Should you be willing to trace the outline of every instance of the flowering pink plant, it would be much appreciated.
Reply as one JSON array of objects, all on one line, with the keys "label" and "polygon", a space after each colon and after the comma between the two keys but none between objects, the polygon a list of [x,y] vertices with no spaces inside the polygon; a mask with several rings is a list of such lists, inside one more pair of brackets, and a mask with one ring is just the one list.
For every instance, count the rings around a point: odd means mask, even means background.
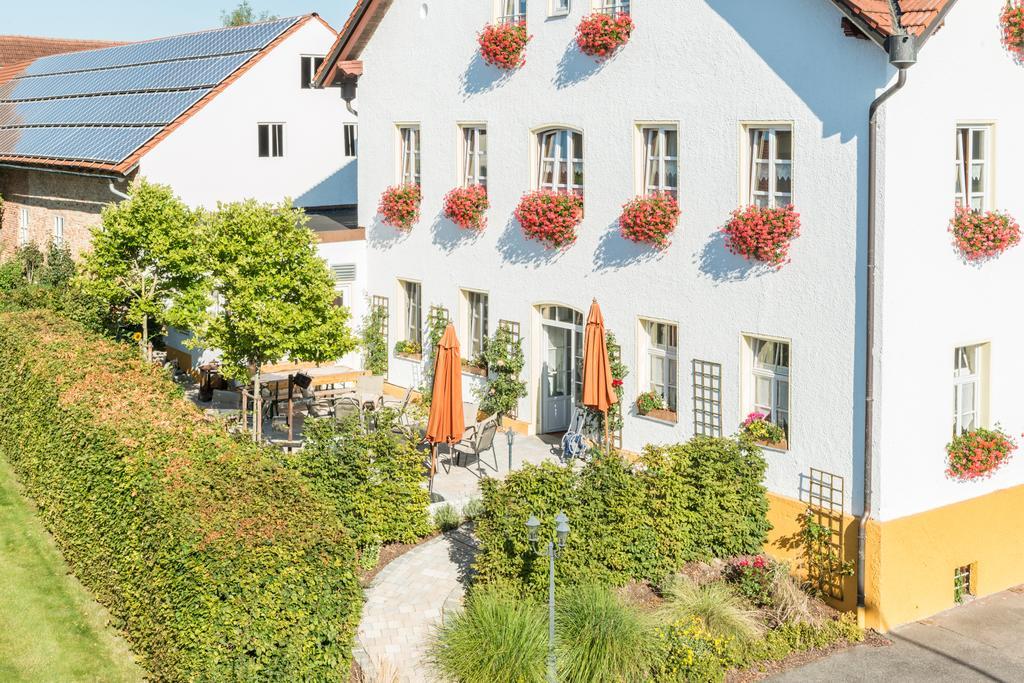
[{"label": "flowering pink plant", "polygon": [[775,572],[775,562],[758,554],[753,559],[745,558],[733,561],[727,571],[727,579],[736,586],[737,591],[757,607],[766,607],[772,605],[772,592],[773,576]]},{"label": "flowering pink plant", "polygon": [[775,446],[786,444],[786,432],[782,427],[770,421],[768,415],[756,411],[749,414],[741,424],[742,433],[759,443]]},{"label": "flowering pink plant", "polygon": [[486,188],[480,185],[452,189],[444,198],[444,215],[457,225],[465,229],[482,230],[486,225],[486,212],[490,206]]},{"label": "flowering pink plant", "polygon": [[988,477],[1008,460],[1017,447],[1014,440],[997,427],[992,430],[980,428],[966,432],[955,437],[946,447],[948,458],[946,473],[948,477],[964,481],[968,481]]},{"label": "flowering pink plant", "polygon": [[998,212],[977,212],[965,207],[958,206],[948,228],[957,246],[968,260],[976,261],[995,257],[1021,241],[1021,229],[1017,222],[1007,214]]},{"label": "flowering pink plant", "polygon": [[515,216],[522,227],[524,233],[528,238],[540,241],[550,248],[560,248],[574,242],[576,238],[576,229],[583,217],[583,198],[576,194],[559,193],[549,190],[541,190],[524,195],[515,211]]},{"label": "flowering pink plant", "polygon": [[528,34],[525,22],[501,24],[489,24],[478,34],[478,42],[482,58],[489,64],[495,67],[508,70],[517,69],[525,64],[524,49],[532,37]]},{"label": "flowering pink plant", "polygon": [[596,12],[583,18],[577,29],[576,41],[579,48],[584,54],[601,59],[607,58],[619,48],[628,42],[635,25],[629,14],[619,14],[613,17],[601,12]]},{"label": "flowering pink plant", "polygon": [[413,183],[388,187],[382,194],[378,208],[379,212],[386,223],[398,229],[408,231],[419,219],[419,211],[422,194],[419,186]]},{"label": "flowering pink plant", "polygon": [[1008,0],[1006,5],[1002,12],[1000,19],[1003,43],[1007,50],[1012,53],[1018,62],[1024,63],[1024,0]]},{"label": "flowering pink plant", "polygon": [[636,242],[646,242],[661,248],[667,247],[670,242],[668,237],[676,228],[680,215],[679,205],[675,198],[665,193],[658,193],[646,196],[634,198],[625,204],[619,222],[622,236]]},{"label": "flowering pink plant", "polygon": [[767,263],[778,269],[789,262],[788,252],[791,240],[800,235],[800,217],[792,205],[775,208],[752,206],[732,211],[731,218],[722,230],[726,237],[726,245],[730,251],[747,259],[753,259]]}]

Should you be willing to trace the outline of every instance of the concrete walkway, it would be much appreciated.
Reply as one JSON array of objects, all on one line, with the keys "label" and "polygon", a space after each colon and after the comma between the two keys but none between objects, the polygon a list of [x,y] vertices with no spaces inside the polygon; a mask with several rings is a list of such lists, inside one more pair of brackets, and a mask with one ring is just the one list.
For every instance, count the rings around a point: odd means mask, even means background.
[{"label": "concrete walkway", "polygon": [[894,644],[886,647],[857,646],[769,679],[778,683],[801,683],[822,681],[849,682],[897,681],[901,683],[980,682],[1024,682],[1024,586],[975,601],[925,620],[901,627],[886,635]]},{"label": "concrete walkway", "polygon": [[355,657],[366,673],[387,672],[397,674],[400,683],[421,683],[435,680],[425,659],[426,650],[433,630],[440,623],[445,612],[459,605],[470,575],[475,548],[474,542],[465,527],[430,540],[396,559],[379,573],[365,592],[366,599],[356,640]]}]

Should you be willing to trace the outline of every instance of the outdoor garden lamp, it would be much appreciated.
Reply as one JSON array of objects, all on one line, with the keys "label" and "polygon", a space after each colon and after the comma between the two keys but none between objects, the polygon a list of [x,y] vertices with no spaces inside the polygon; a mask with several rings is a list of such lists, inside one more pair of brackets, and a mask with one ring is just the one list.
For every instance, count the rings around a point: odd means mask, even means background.
[{"label": "outdoor garden lamp", "polygon": [[508,448],[508,463],[509,473],[512,469],[512,453],[513,445],[515,438],[515,434],[514,430],[509,426],[506,431],[506,437]]},{"label": "outdoor garden lamp", "polygon": [[570,527],[568,523],[568,519],[563,510],[555,519],[556,523],[556,533],[559,549],[564,548],[568,536],[570,531]]},{"label": "outdoor garden lamp", "polygon": [[540,525],[540,521],[535,515],[531,515],[527,521],[526,525],[528,532],[528,537],[531,544],[536,545],[538,538],[538,533]]}]

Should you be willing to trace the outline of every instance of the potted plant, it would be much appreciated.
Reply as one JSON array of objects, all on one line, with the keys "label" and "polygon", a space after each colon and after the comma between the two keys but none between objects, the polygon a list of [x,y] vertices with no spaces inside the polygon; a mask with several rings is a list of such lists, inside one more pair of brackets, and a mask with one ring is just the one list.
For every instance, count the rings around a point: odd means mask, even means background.
[{"label": "potted plant", "polygon": [[985,212],[978,212],[965,207],[957,207],[949,226],[949,231],[953,236],[956,246],[968,261],[980,261],[993,258],[1019,243],[1021,239],[1021,229],[1017,222],[1007,214],[993,211]]},{"label": "potted plant", "polygon": [[636,197],[625,204],[619,219],[621,233],[623,237],[635,242],[651,244],[659,248],[665,248],[670,244],[669,236],[676,228],[680,215],[680,210],[677,200],[669,194],[657,193],[641,197]]},{"label": "potted plant", "polygon": [[414,360],[422,360],[422,344],[411,340],[399,340],[394,347],[394,352],[396,356],[403,357]]},{"label": "potted plant", "polygon": [[628,42],[635,25],[630,15],[623,13],[614,17],[602,12],[595,12],[583,18],[577,29],[576,42],[579,48],[584,54],[601,59],[606,59]]},{"label": "potted plant", "polygon": [[790,261],[788,254],[791,241],[800,235],[800,217],[792,205],[784,207],[760,207],[753,205],[735,210],[722,230],[726,238],[726,246],[731,252],[749,260],[758,260],[778,269]]},{"label": "potted plant", "polygon": [[524,195],[515,211],[515,216],[527,238],[539,241],[551,248],[559,248],[572,244],[576,238],[576,230],[583,217],[583,198],[576,194],[555,192],[550,190],[540,190]]},{"label": "potted plant", "polygon": [[476,230],[482,230],[486,225],[486,212],[490,206],[486,188],[479,185],[452,189],[444,198],[444,215],[461,228]]},{"label": "potted plant", "polygon": [[781,450],[788,450],[788,445],[786,434],[783,428],[769,420],[767,415],[756,411],[749,414],[741,425],[741,432],[760,445]]},{"label": "potted plant", "polygon": [[383,218],[385,223],[400,230],[407,231],[419,220],[422,194],[419,186],[414,183],[388,187],[382,194],[378,208],[378,211]]},{"label": "potted plant", "polygon": [[525,47],[532,37],[528,34],[525,22],[489,24],[478,34],[478,42],[481,56],[489,65],[506,70],[512,70],[525,65]]},{"label": "potted plant", "polygon": [[663,421],[672,422],[676,422],[676,412],[667,409],[663,397],[660,393],[653,391],[649,391],[640,394],[637,398],[636,403],[637,411],[640,415]]},{"label": "potted plant", "polygon": [[1002,30],[1002,40],[1005,47],[1019,63],[1024,63],[1024,0],[1008,0],[1000,18],[1000,23]]},{"label": "potted plant", "polygon": [[950,478],[962,481],[970,481],[989,477],[1007,462],[1018,446],[1013,438],[1004,433],[998,425],[993,429],[979,428],[957,435],[946,447],[948,457],[946,475]]},{"label": "potted plant", "polygon": [[486,357],[482,354],[480,354],[470,359],[464,358],[461,359],[462,370],[464,373],[483,377],[487,377]]}]

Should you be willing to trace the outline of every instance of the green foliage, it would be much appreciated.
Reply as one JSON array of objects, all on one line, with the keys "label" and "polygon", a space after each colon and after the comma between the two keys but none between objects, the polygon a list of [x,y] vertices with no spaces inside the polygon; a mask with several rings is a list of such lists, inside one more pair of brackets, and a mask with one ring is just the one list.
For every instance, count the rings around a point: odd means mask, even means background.
[{"label": "green foliage", "polygon": [[545,681],[547,642],[547,618],[544,610],[536,601],[522,599],[493,588],[475,589],[468,599],[463,611],[444,621],[435,634],[430,650],[430,658],[447,679],[464,683],[541,683]]},{"label": "green foliage", "polygon": [[757,617],[731,587],[723,582],[717,581],[701,586],[683,576],[674,576],[663,588],[665,602],[661,610],[662,617],[669,623],[690,623],[697,619],[705,631],[715,637],[728,639],[733,642],[743,643],[752,641],[761,630]]},{"label": "green foliage", "polygon": [[287,466],[301,473],[314,488],[333,503],[344,526],[351,531],[359,548],[395,542],[413,543],[430,532],[427,509],[429,501],[428,494],[420,485],[422,478],[422,457],[413,446],[389,428],[395,417],[394,411],[384,409],[377,417],[378,429],[366,430],[356,416],[340,422],[333,419],[307,419],[304,425],[305,445],[302,450],[282,456]]},{"label": "green foliage", "polygon": [[607,588],[599,585],[583,585],[568,590],[558,597],[556,615],[558,680],[568,683],[617,683],[621,681],[641,681],[645,679],[652,659],[656,651],[645,622],[637,610],[627,605]]},{"label": "green foliage", "polygon": [[434,512],[432,520],[435,527],[445,533],[458,528],[461,522],[461,518],[457,510],[450,504],[446,504],[438,507]]},{"label": "green foliage", "polygon": [[640,394],[637,398],[636,405],[640,414],[645,415],[654,410],[665,410],[665,405],[664,398],[660,393],[653,391],[649,391]]},{"label": "green foliage", "polygon": [[738,593],[756,607],[772,607],[773,589],[777,570],[774,562],[762,556],[758,556],[753,560],[743,559],[733,563],[727,573],[728,580],[735,586]]},{"label": "green foliage", "polygon": [[265,11],[257,13],[252,7],[247,0],[243,0],[234,9],[221,11],[221,19],[223,26],[228,27],[239,26],[265,20],[276,19],[277,17]]},{"label": "green foliage", "polygon": [[125,350],[50,312],[0,314],[0,454],[10,462],[78,579],[107,607],[156,681],[337,680],[348,675],[351,645],[362,597],[354,575],[355,546],[331,509],[295,474],[277,465],[265,449],[230,438],[185,401],[160,369],[144,363]]},{"label": "green foliage", "polygon": [[0,263],[0,294],[6,294],[25,284],[21,264],[15,257],[4,262]]},{"label": "green foliage", "polygon": [[462,511],[463,516],[470,522],[475,522],[484,512],[485,508],[483,500],[480,498],[473,498],[466,503]]},{"label": "green foliage", "polygon": [[358,561],[360,569],[364,571],[371,571],[376,567],[380,560],[380,555],[382,548],[381,543],[374,543],[360,548]]},{"label": "green foliage", "polygon": [[[621,359],[620,349],[615,336],[611,331],[606,331],[606,345],[609,355],[611,374],[613,381],[613,390],[619,400],[608,409],[609,431],[615,433],[623,428],[623,412],[624,380],[629,374],[629,369]],[[605,416],[601,411],[589,410],[588,421],[593,434],[603,439],[604,425]]]},{"label": "green foliage", "polygon": [[23,277],[28,285],[32,285],[39,284],[41,272],[45,262],[45,256],[37,244],[30,242],[17,248],[15,255],[15,260],[21,265]]},{"label": "green foliage", "polygon": [[76,265],[67,246],[59,246],[51,242],[48,248],[44,267],[40,277],[40,284],[57,289],[64,289],[69,287],[76,274]]},{"label": "green foliage", "polygon": [[750,419],[754,416],[752,415],[742,424],[742,433],[752,440],[759,443],[765,444],[776,445],[783,444],[786,440],[786,433],[782,427],[774,423],[762,418],[758,419]]},{"label": "green foliage", "polygon": [[687,620],[679,620],[657,630],[655,639],[660,651],[653,664],[653,680],[663,683],[717,683],[724,680],[726,671],[737,663],[735,648],[732,640],[711,634],[698,616]]},{"label": "green foliage", "polygon": [[841,641],[853,643],[862,641],[865,633],[857,626],[855,613],[845,613],[836,618],[827,620],[819,624],[788,622],[766,632],[763,637],[739,649],[737,666],[751,666],[757,663],[782,660],[794,652],[824,648]]},{"label": "green foliage", "polygon": [[387,311],[383,306],[374,306],[364,320],[361,330],[361,341],[364,352],[364,367],[374,375],[386,375],[388,367],[388,355],[386,337]]},{"label": "green foliage", "polygon": [[477,398],[480,403],[480,410],[489,415],[516,415],[519,400],[527,395],[527,384],[519,378],[526,363],[522,348],[522,340],[515,337],[509,329],[500,325],[494,335],[488,339],[484,346],[483,358],[489,373],[488,380],[478,391]]},{"label": "green foliage", "polygon": [[423,350],[421,345],[417,342],[409,340],[399,340],[394,347],[394,352],[397,354],[407,354],[405,355],[421,354]]}]

